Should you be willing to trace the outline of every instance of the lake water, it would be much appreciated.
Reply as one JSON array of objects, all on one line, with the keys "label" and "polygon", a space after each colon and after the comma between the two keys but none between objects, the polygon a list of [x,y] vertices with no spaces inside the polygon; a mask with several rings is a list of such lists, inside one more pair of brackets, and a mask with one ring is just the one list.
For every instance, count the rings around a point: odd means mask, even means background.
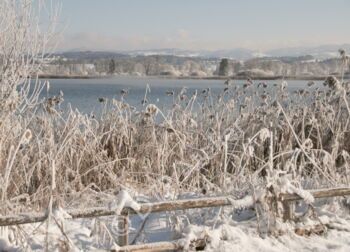
[{"label": "lake water", "polygon": [[[64,94],[64,102],[62,107],[66,107],[70,103],[73,108],[76,108],[82,112],[87,113],[101,111],[102,104],[98,101],[100,97],[110,99],[114,98],[121,99],[121,90],[128,90],[128,94],[123,99],[131,105],[139,108],[143,106],[141,104],[144,97],[146,88],[148,84],[151,90],[147,97],[148,102],[156,104],[161,108],[165,108],[172,103],[172,97],[167,96],[165,92],[173,90],[178,93],[184,87],[188,89],[188,94],[192,94],[196,90],[200,92],[205,89],[210,88],[213,94],[219,94],[226,87],[223,80],[173,79],[152,78],[130,77],[114,77],[116,78],[93,79],[51,79],[49,93],[43,92],[42,96],[49,96],[58,95],[61,90]],[[288,89],[292,91],[301,88],[305,88],[308,81],[296,80],[288,80]],[[234,80],[232,86],[237,85],[242,85],[247,81],[243,80]],[[281,83],[281,80],[264,81],[271,87],[276,83]],[[315,81],[316,86],[320,86],[323,81]],[[259,80],[255,80],[254,83],[259,83]]]}]

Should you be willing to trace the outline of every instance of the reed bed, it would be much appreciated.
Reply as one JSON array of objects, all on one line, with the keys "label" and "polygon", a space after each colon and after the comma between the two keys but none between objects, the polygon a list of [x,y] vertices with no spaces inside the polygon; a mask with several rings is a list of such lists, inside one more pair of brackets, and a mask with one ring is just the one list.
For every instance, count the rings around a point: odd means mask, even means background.
[{"label": "reed bed", "polygon": [[240,195],[282,175],[287,176],[292,183],[307,188],[333,187],[349,184],[350,141],[349,120],[349,83],[331,76],[325,80],[325,87],[314,87],[311,82],[302,89],[292,93],[287,90],[287,83],[283,81],[277,85],[259,83],[249,80],[242,86],[232,84],[224,86],[221,95],[214,97],[210,89],[189,94],[185,88],[178,93],[167,94],[172,104],[171,110],[161,111],[155,104],[146,104],[147,92],[143,104],[143,109],[139,110],[125,103],[124,99],[100,100],[103,112],[96,118],[73,109],[61,112],[60,105],[63,100],[63,93],[55,97],[48,97],[22,113],[15,110],[7,113],[3,112],[0,127],[0,167],[1,181],[2,211],[6,212],[18,205],[37,209],[46,207],[51,196],[63,204],[83,192],[110,192],[126,187],[134,191],[159,197],[174,196],[186,192],[226,194],[231,193]]},{"label": "reed bed", "polygon": [[[48,212],[44,234],[44,248],[49,251],[58,244],[49,231],[56,223],[65,239],[64,244],[57,247],[75,247],[54,215],[65,209],[69,209],[113,205],[118,198],[118,193],[127,190],[131,197],[144,197],[146,201],[168,200],[189,197],[188,193],[199,195],[224,195],[234,202],[242,202],[242,208],[255,206],[258,233],[262,237],[280,234],[280,220],[284,220],[290,206],[281,206],[281,201],[275,200],[285,193],[296,193],[312,210],[314,199],[305,189],[348,187],[350,183],[350,134],[349,83],[329,75],[322,86],[315,86],[313,82],[306,83],[305,88],[291,92],[286,81],[281,81],[277,84],[255,82],[249,78],[243,86],[228,81],[223,84],[222,92],[218,95],[207,89],[190,92],[185,88],[178,92],[166,92],[172,107],[163,111],[154,104],[148,104],[148,86],[144,96],[140,98],[141,109],[137,109],[125,102],[126,92],[122,92],[120,99],[100,98],[101,113],[97,115],[84,114],[72,108],[62,110],[61,105],[64,101],[64,93],[39,100],[39,95],[45,88],[49,89],[49,83],[37,80],[31,89],[28,79],[17,87],[12,96],[6,96],[1,100],[0,141],[0,189],[1,195],[0,214],[4,216],[15,213],[32,212]],[[91,228],[93,235],[102,247],[109,248],[116,242],[107,224],[97,218]],[[0,235],[23,247],[28,246],[28,237],[33,236],[19,226],[0,228]],[[180,234],[183,229],[171,224],[174,234]],[[197,221],[205,223],[206,217],[201,216]],[[214,219],[216,224],[219,218],[220,210]]]}]

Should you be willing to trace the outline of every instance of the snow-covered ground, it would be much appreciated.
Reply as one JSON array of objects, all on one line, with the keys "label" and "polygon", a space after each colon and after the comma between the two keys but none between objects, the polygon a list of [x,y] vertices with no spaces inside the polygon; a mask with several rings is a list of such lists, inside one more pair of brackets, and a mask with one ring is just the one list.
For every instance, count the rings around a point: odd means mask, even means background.
[{"label": "snow-covered ground", "polygon": [[[350,251],[350,222],[349,209],[344,199],[329,199],[315,202],[315,207],[317,214],[306,210],[305,205],[301,204],[296,206],[297,212],[300,216],[298,223],[278,223],[278,232],[263,236],[264,220],[257,218],[254,209],[247,209],[233,212],[232,207],[198,209],[146,215],[142,216],[134,215],[130,217],[129,234],[129,242],[136,244],[164,241],[180,240],[185,246],[195,239],[206,238],[208,243],[204,251],[267,251]],[[52,213],[61,225],[61,230],[54,222],[50,224],[48,237],[50,250],[61,251],[85,251],[108,250],[117,244],[117,238],[120,233],[115,216],[90,219],[69,219],[61,209]],[[4,239],[0,240],[1,251],[44,251],[47,237],[47,226],[45,222],[35,224],[29,224],[16,228],[15,237],[12,233],[13,228],[7,230],[10,238],[17,241],[17,245],[12,244]],[[137,208],[138,206],[125,194],[122,198],[118,197],[119,204],[112,206],[119,210],[122,205]],[[320,234],[312,234],[316,225],[324,227],[325,231]],[[302,235],[295,233],[297,229],[306,231]]]}]

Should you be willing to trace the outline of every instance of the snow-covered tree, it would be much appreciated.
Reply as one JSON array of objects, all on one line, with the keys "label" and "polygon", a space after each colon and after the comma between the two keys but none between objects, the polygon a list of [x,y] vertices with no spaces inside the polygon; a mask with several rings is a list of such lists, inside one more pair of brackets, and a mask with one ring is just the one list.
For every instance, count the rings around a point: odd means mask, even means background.
[{"label": "snow-covered tree", "polygon": [[[34,0],[1,0],[0,3],[0,98],[0,109],[1,113],[5,113],[17,111],[21,112],[37,103],[38,95],[43,86],[38,81],[37,75],[43,63],[49,59],[51,50],[49,50],[54,48],[57,40],[55,31],[59,9],[56,1]],[[29,94],[31,85],[33,85],[33,93]]]}]

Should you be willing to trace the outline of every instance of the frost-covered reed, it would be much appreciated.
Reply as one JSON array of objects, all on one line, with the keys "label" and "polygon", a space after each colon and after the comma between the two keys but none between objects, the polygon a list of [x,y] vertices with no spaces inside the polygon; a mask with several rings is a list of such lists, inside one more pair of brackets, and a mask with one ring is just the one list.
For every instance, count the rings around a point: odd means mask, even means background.
[{"label": "frost-covered reed", "polygon": [[[305,88],[307,92],[291,94],[286,91],[284,82],[278,87],[257,88],[256,84],[249,84],[249,87],[230,87],[221,93],[219,97],[212,97],[210,90],[202,93],[187,94],[185,90],[176,95],[171,109],[163,112],[154,104],[145,105],[143,110],[137,110],[121,100],[104,101],[101,106],[105,108],[99,117],[95,118],[72,109],[62,112],[58,109],[59,103],[52,102],[53,98],[48,98],[40,102],[37,108],[20,114],[16,113],[3,117],[0,129],[1,192],[3,200],[8,199],[8,204],[20,202],[33,207],[46,206],[50,196],[52,160],[55,160],[55,197],[62,201],[68,201],[72,195],[78,195],[86,190],[99,192],[124,187],[132,188],[136,191],[150,194],[155,193],[161,197],[167,194],[170,186],[173,195],[183,192],[193,191],[206,194],[211,192],[224,193],[249,190],[252,183],[257,186],[264,182],[274,169],[288,175],[293,182],[311,188],[324,186],[349,185],[349,135],[348,86],[332,77],[326,79],[327,88]],[[267,95],[262,100],[261,93]],[[4,203],[3,208],[9,207]]]}]

